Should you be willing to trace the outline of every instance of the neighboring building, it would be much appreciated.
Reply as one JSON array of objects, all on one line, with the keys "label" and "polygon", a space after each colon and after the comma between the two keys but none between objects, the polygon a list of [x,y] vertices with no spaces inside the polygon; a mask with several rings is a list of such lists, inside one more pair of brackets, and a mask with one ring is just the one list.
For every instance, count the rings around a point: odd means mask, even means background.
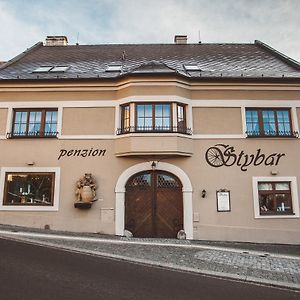
[{"label": "neighboring building", "polygon": [[[178,36],[174,44],[100,45],[67,45],[66,37],[48,37],[45,45],[39,43],[0,67],[0,223],[51,229],[123,235],[125,228],[138,237],[175,237],[182,228],[189,239],[244,241],[286,243],[300,243],[299,195],[300,169],[299,121],[300,117],[300,64],[257,40],[254,44],[187,44],[186,36]],[[75,208],[77,180],[86,173],[92,173],[98,185],[96,202],[88,209]]]}]

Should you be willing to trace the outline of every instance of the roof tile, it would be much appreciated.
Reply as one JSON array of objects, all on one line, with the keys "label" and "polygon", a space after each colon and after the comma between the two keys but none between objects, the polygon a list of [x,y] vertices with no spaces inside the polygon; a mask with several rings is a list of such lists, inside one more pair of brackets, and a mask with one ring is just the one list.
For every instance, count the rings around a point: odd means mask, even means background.
[{"label": "roof tile", "polygon": [[[288,77],[300,79],[300,68],[294,60],[290,64],[288,58],[279,54],[264,44],[254,43],[256,44],[187,44],[183,45],[169,44],[122,44],[100,45],[51,46],[43,46],[39,44],[11,61],[0,67],[0,80],[23,79],[92,78],[115,78],[129,74],[153,74],[162,73],[169,74],[176,73],[191,78],[215,78],[226,77],[261,78],[262,74],[266,77],[277,78]],[[37,74],[32,72],[39,67],[46,66],[71,66],[66,72]],[[106,72],[107,66],[113,64],[122,66],[122,72]],[[202,71],[188,71],[183,67],[187,64],[198,64]]]}]

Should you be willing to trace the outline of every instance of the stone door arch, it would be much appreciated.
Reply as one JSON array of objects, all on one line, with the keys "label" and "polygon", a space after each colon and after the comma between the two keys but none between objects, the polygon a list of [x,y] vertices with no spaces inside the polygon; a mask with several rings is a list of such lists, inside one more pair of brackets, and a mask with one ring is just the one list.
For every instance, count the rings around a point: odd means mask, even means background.
[{"label": "stone door arch", "polygon": [[[191,183],[188,176],[183,170],[176,166],[172,164],[161,162],[156,162],[156,170],[165,171],[175,175],[180,181],[182,185],[183,211],[183,229],[186,233],[187,239],[193,239],[193,214],[192,195],[193,191]],[[116,184],[115,192],[116,196],[115,209],[115,234],[120,236],[124,235],[125,223],[125,201],[126,185],[129,179],[134,175],[140,172],[152,170],[151,162],[146,162],[144,163],[137,164],[127,169],[120,175]]]}]

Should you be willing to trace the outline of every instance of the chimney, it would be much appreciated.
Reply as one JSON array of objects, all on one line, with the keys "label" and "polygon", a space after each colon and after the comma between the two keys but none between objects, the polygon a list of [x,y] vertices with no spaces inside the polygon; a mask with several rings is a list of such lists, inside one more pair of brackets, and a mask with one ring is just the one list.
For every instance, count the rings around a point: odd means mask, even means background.
[{"label": "chimney", "polygon": [[47,36],[45,45],[48,46],[67,46],[68,44],[68,40],[66,36]]},{"label": "chimney", "polygon": [[174,43],[177,44],[187,44],[187,35],[175,35],[174,39]]}]

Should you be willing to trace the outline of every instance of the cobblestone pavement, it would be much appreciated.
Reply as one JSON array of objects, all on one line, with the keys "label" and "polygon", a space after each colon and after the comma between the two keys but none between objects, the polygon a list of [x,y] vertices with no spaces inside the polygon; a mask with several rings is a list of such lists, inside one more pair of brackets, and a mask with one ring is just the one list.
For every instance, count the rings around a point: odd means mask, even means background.
[{"label": "cobblestone pavement", "polygon": [[[78,234],[62,232],[39,230],[34,230],[16,227],[0,225],[0,237],[4,238],[15,239],[47,246],[56,247],[70,251],[83,252],[92,255],[100,255],[116,259],[129,260],[137,263],[150,264],[155,266],[179,269],[179,270],[195,272],[209,275],[226,277],[245,281],[284,287],[296,289],[300,291],[300,245],[268,245],[241,243],[213,243],[197,241],[184,241],[164,239],[130,239],[122,237],[100,235],[94,234]],[[268,252],[260,250],[270,249],[274,251]]]}]

